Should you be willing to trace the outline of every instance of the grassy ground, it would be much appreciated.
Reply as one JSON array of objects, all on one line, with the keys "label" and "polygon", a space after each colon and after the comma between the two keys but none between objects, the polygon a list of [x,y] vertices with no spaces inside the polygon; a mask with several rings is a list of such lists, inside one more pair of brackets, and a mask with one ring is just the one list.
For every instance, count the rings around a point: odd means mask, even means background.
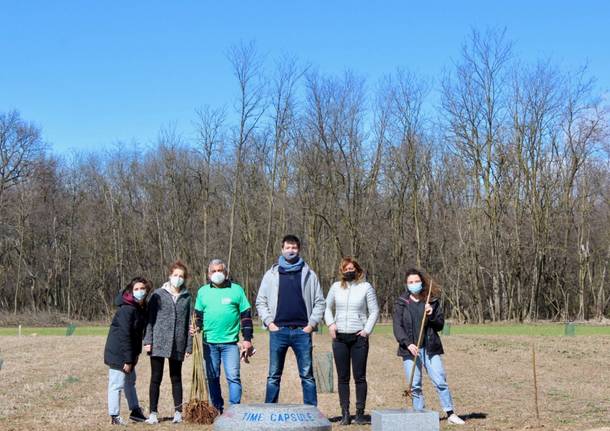
[{"label": "grassy ground", "polygon": [[[446,353],[444,359],[457,412],[467,419],[466,430],[538,429],[534,412],[531,356],[533,344],[536,348],[540,409],[542,430],[586,430],[608,426],[610,368],[605,363],[610,354],[610,336],[595,335],[573,337],[555,336],[535,337],[524,335],[464,335],[452,331],[452,335],[443,337]],[[0,356],[4,361],[0,376],[0,430],[96,430],[111,429],[106,414],[107,369],[102,361],[105,338],[96,334],[71,337],[59,336],[4,336],[0,338]],[[385,328],[381,326],[371,339],[368,373],[369,389],[367,410],[408,406],[402,395],[406,382],[401,361],[395,354],[396,344]],[[261,402],[264,398],[264,385],[268,364],[268,336],[260,334],[254,338],[258,353],[251,364],[242,366],[243,402]],[[302,402],[300,384],[293,355],[289,354],[282,383],[281,402]],[[142,405],[146,408],[148,404],[149,363],[144,355],[138,367],[138,391]],[[331,418],[340,414],[336,393],[319,395],[319,409]],[[166,418],[172,413],[171,390],[166,369],[160,401],[160,414]],[[423,385],[428,407],[439,411],[438,398],[426,377]],[[330,340],[325,333],[314,337],[314,353],[330,351]],[[192,361],[189,357],[184,364],[184,393],[189,394]],[[174,425],[165,421],[157,429],[211,429],[187,424]],[[131,429],[151,429],[145,425],[134,424]],[[441,429],[449,429],[446,420],[441,420]],[[350,430],[371,428],[350,426]],[[344,429],[334,423],[333,430]]]},{"label": "grassy ground", "polygon": [[[487,335],[524,336],[564,336],[565,324],[485,324],[483,325],[446,325],[446,335]],[[61,327],[22,327],[22,336],[50,336],[66,336],[67,326]],[[610,335],[610,326],[599,326],[580,324],[575,324],[575,336]],[[108,325],[102,326],[77,326],[73,335],[82,336],[106,336],[108,331]],[[381,324],[376,326],[375,333],[382,335],[392,335],[392,326],[388,324]],[[13,336],[18,334],[18,327],[0,327],[0,336]],[[257,333],[264,333],[258,325],[255,329]],[[326,328],[322,328],[322,333],[326,333]]]}]

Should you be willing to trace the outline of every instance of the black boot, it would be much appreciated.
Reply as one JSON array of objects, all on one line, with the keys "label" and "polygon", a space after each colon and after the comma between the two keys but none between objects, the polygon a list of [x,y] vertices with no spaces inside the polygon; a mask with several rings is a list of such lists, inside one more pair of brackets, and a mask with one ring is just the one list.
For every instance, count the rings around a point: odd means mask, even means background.
[{"label": "black boot", "polygon": [[342,417],[340,423],[340,425],[350,425],[351,423],[351,419],[350,415],[349,410],[348,408],[342,408]]},{"label": "black boot", "polygon": [[357,408],[356,412],[356,416],[354,422],[354,423],[358,425],[363,425],[368,423],[365,418],[364,415],[364,409],[358,408]]}]

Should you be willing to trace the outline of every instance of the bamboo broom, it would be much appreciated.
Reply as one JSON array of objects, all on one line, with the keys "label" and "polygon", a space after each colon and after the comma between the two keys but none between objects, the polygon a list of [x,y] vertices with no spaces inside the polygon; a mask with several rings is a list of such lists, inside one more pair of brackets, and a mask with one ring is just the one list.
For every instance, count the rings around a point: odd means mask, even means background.
[{"label": "bamboo broom", "polygon": [[[184,417],[187,422],[199,424],[212,424],[219,413],[214,407],[209,404],[208,399],[208,390],[205,372],[203,365],[203,352],[202,337],[198,332],[193,335],[193,366],[190,399],[184,408]],[[192,322],[195,322],[195,317],[193,314]]]},{"label": "bamboo broom", "polygon": [[[417,360],[419,355],[414,357],[413,365],[411,369],[410,377],[408,387],[404,392],[404,396],[407,397],[412,398],[412,387]],[[424,312],[421,323],[419,333],[417,344],[417,349],[419,354],[419,349],[422,343],[424,330],[427,319],[427,314],[424,306]],[[430,281],[428,288],[428,292],[426,300],[426,305],[429,304],[432,288]]]}]

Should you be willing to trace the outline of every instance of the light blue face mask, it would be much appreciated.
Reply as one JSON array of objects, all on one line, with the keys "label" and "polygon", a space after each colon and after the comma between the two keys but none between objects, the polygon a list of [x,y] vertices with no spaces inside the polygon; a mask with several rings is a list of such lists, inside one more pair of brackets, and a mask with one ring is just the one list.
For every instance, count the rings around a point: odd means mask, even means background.
[{"label": "light blue face mask", "polygon": [[146,291],[144,290],[133,291],[133,296],[137,301],[141,301],[146,295]]},{"label": "light blue face mask", "polygon": [[423,288],[423,286],[421,282],[417,283],[408,284],[407,287],[410,293],[415,294],[417,294],[421,292]]}]

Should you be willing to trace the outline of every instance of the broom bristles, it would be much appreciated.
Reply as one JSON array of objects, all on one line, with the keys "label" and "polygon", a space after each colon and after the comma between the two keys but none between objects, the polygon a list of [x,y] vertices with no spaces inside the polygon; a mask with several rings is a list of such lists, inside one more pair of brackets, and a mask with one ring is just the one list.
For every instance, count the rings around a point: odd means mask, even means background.
[{"label": "broom bristles", "polygon": [[184,416],[186,421],[199,424],[212,424],[219,413],[216,409],[208,403],[208,390],[206,382],[206,378],[203,367],[203,349],[201,336],[198,333],[193,338],[193,367],[190,397],[190,401],[184,406]]},{"label": "broom bristles", "polygon": [[218,411],[206,401],[196,399],[192,399],[184,406],[184,414],[185,420],[191,423],[202,424],[206,424],[208,425],[213,423],[215,418],[218,416]]}]

